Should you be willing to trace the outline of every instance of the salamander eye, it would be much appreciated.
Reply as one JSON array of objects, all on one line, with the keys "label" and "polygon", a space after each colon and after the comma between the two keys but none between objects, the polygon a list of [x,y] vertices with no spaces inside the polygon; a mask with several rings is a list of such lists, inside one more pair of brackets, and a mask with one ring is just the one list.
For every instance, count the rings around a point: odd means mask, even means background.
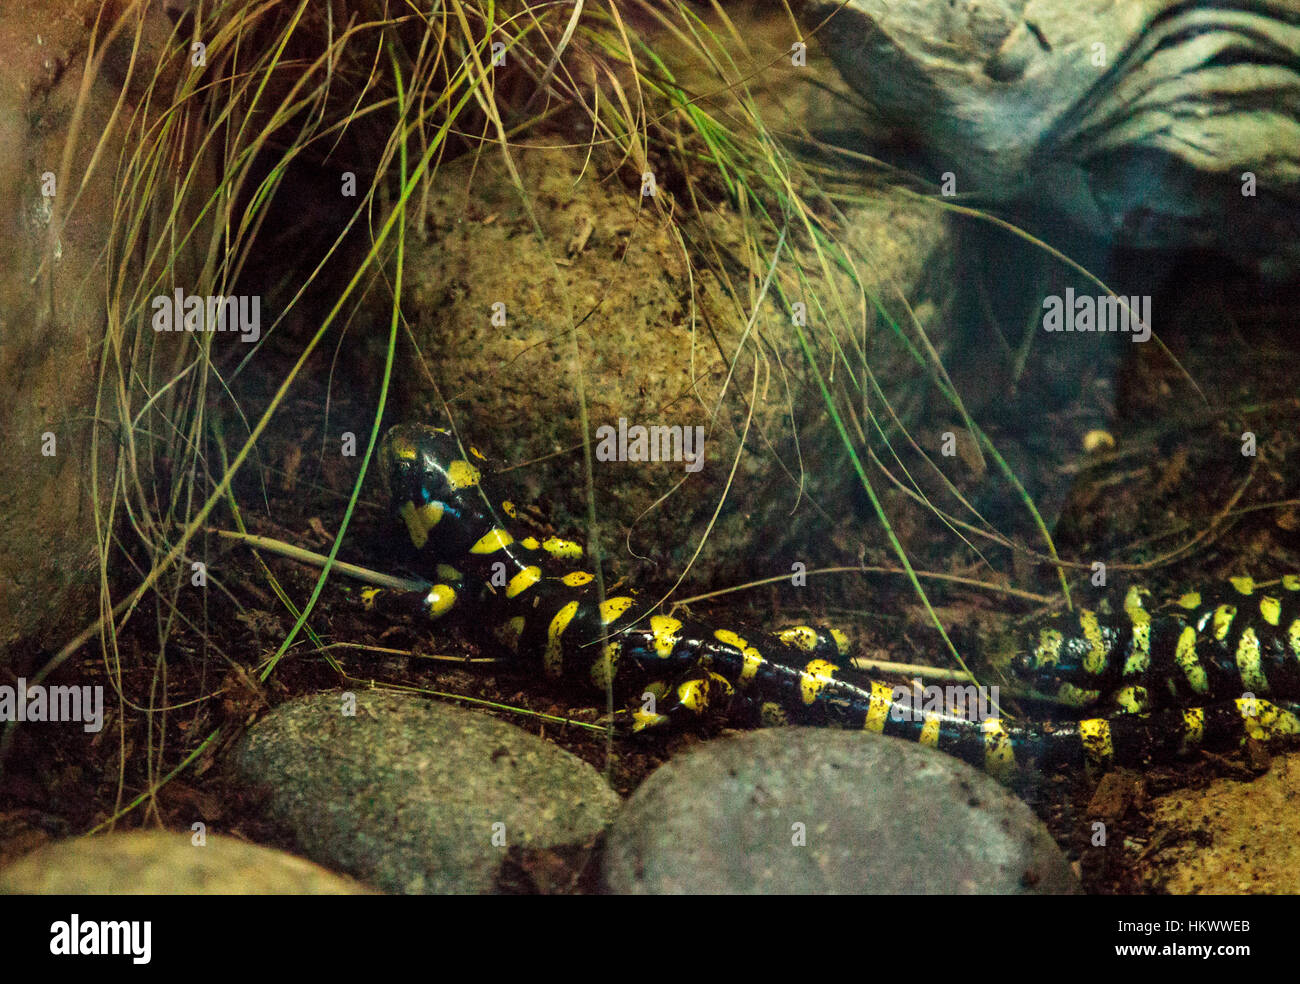
[{"label": "salamander eye", "polygon": [[427,457],[422,447],[421,436],[416,428],[408,426],[397,426],[388,431],[381,444],[379,456],[380,471],[390,500],[396,506],[406,502],[412,502],[418,505],[429,501],[429,490],[425,487],[426,481],[424,463]]}]

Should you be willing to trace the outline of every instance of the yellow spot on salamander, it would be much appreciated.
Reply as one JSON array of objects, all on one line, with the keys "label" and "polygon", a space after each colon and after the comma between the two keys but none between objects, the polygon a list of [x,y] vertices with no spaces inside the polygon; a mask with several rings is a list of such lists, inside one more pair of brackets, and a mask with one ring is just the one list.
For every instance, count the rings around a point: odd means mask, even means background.
[{"label": "yellow spot on salamander", "polygon": [[471,445],[468,449],[472,455],[482,461],[487,461],[486,457],[475,447]]},{"label": "yellow spot on salamander", "polygon": [[470,549],[471,554],[490,554],[505,548],[514,542],[510,534],[505,530],[498,528],[493,528],[476,542]]},{"label": "yellow spot on salamander", "polygon": [[1082,608],[1078,615],[1080,627],[1090,647],[1082,662],[1083,670],[1092,675],[1100,675],[1106,670],[1108,654],[1102,636],[1100,625],[1095,612]]},{"label": "yellow spot on salamander", "polygon": [[638,708],[633,711],[633,724],[632,729],[634,733],[650,728],[666,724],[669,720],[668,716],[663,714],[648,712]]},{"label": "yellow spot on salamander", "polygon": [[786,710],[776,703],[771,701],[764,701],[760,707],[760,721],[763,727],[775,727],[784,726],[789,723],[789,716]]},{"label": "yellow spot on salamander", "polygon": [[590,583],[594,578],[593,574],[583,571],[574,571],[564,575],[561,579],[562,583],[570,587],[580,587]]},{"label": "yellow spot on salamander", "polygon": [[1100,691],[1095,689],[1084,689],[1068,682],[1061,684],[1055,696],[1062,703],[1068,706],[1081,708],[1089,706],[1097,701],[1100,696]]},{"label": "yellow spot on salamander", "polygon": [[936,715],[923,715],[923,725],[918,738],[919,743],[932,748],[937,748],[939,743],[941,719]]},{"label": "yellow spot on salamander", "polygon": [[1259,640],[1253,628],[1247,628],[1242,634],[1238,644],[1235,659],[1238,672],[1247,692],[1260,693],[1268,692],[1269,684],[1261,664],[1261,649]]},{"label": "yellow spot on salamander", "polygon": [[522,569],[512,577],[506,586],[506,597],[512,599],[537,583],[542,577],[542,572],[539,566],[529,566]]},{"label": "yellow spot on salamander", "polygon": [[995,777],[1004,778],[1014,771],[1015,765],[1014,751],[1010,737],[1005,727],[999,718],[989,718],[980,723],[985,748],[984,767],[987,772]]},{"label": "yellow spot on salamander", "polygon": [[429,532],[439,523],[443,515],[444,509],[442,502],[431,502],[419,507],[408,501],[400,507],[399,514],[406,524],[411,541],[417,550],[422,549],[427,541]]},{"label": "yellow spot on salamander", "polygon": [[1281,614],[1281,603],[1278,598],[1270,596],[1265,596],[1261,598],[1259,608],[1261,616],[1265,622],[1273,626],[1278,626]]},{"label": "yellow spot on salamander", "polygon": [[696,714],[701,714],[708,706],[708,686],[706,680],[693,679],[684,682],[677,688],[677,698],[682,705]]},{"label": "yellow spot on salamander", "polygon": [[1125,713],[1135,714],[1146,711],[1149,697],[1146,687],[1131,685],[1122,688],[1116,693],[1115,700],[1117,707]]},{"label": "yellow spot on salamander", "polygon": [[1288,644],[1294,657],[1300,662],[1300,618],[1292,621],[1288,629]]},{"label": "yellow spot on salamander", "polygon": [[759,667],[763,662],[763,657],[757,649],[749,645],[747,641],[731,630],[720,629],[714,632],[714,636],[718,641],[738,649],[742,655],[742,670],[737,683],[742,686],[747,685],[755,676]]},{"label": "yellow spot on salamander", "polygon": [[365,587],[360,591],[360,596],[364,607],[371,609],[374,607],[376,597],[382,593],[383,589],[376,587]]},{"label": "yellow spot on salamander", "polygon": [[1208,688],[1208,679],[1205,669],[1200,664],[1196,650],[1196,632],[1191,626],[1186,626],[1180,635],[1175,650],[1175,663],[1181,668],[1193,691],[1199,694],[1207,693]]},{"label": "yellow spot on salamander", "polygon": [[1300,575],[1294,574],[1289,574],[1282,577],[1281,582],[1284,589],[1290,591],[1300,591]]},{"label": "yellow spot on salamander", "polygon": [[655,615],[650,618],[650,627],[654,642],[655,651],[660,658],[666,658],[670,656],[679,639],[678,633],[682,627],[682,622],[669,616]]},{"label": "yellow spot on salamander", "polygon": [[1235,606],[1225,604],[1217,607],[1213,616],[1213,626],[1212,631],[1214,638],[1218,641],[1223,641],[1229,632],[1237,611]]},{"label": "yellow spot on salamander", "polygon": [[786,628],[777,633],[778,639],[785,644],[809,653],[815,650],[817,643],[817,633],[812,627],[803,625]]},{"label": "yellow spot on salamander", "polygon": [[448,485],[452,491],[458,491],[462,489],[478,486],[481,476],[480,471],[466,460],[457,460],[449,463],[446,470]]},{"label": "yellow spot on salamander", "polygon": [[416,512],[420,519],[428,530],[432,530],[442,519],[444,512],[444,506],[442,502],[435,501],[423,505],[417,508]]},{"label": "yellow spot on salamander", "polygon": [[874,680],[871,684],[871,691],[868,704],[868,708],[863,727],[864,730],[881,733],[888,718],[890,710],[893,705],[893,689],[888,685]]},{"label": "yellow spot on salamander", "polygon": [[622,653],[622,643],[618,640],[614,640],[605,645],[600,656],[593,664],[590,671],[590,678],[594,686],[600,690],[604,690],[612,685],[617,669],[618,661]]},{"label": "yellow spot on salamander", "polygon": [[1183,736],[1180,747],[1180,753],[1185,754],[1201,744],[1204,734],[1205,708],[1191,708],[1183,711]]},{"label": "yellow spot on salamander", "polygon": [[1229,582],[1240,594],[1248,596],[1252,594],[1255,589],[1254,579],[1248,576],[1239,576],[1228,578]]},{"label": "yellow spot on salamander", "polygon": [[520,545],[526,549],[534,551],[540,549],[540,545],[536,538],[531,536],[529,536],[520,541]]},{"label": "yellow spot on salamander", "polygon": [[1115,438],[1107,431],[1100,429],[1093,429],[1088,431],[1083,435],[1082,444],[1084,452],[1090,454],[1113,451],[1116,446]]},{"label": "yellow spot on salamander", "polygon": [[1079,732],[1088,765],[1097,768],[1107,768],[1113,757],[1113,743],[1110,723],[1107,719],[1098,718],[1079,721]]},{"label": "yellow spot on salamander", "polygon": [[450,565],[443,563],[439,563],[436,567],[437,576],[444,581],[449,582],[459,582],[463,580],[463,576],[461,572]]},{"label": "yellow spot on salamander", "polygon": [[504,499],[501,504],[501,509],[509,519],[517,519],[517,510],[513,502]]},{"label": "yellow spot on salamander", "polygon": [[1201,592],[1193,591],[1180,596],[1175,602],[1176,605],[1190,611],[1200,607],[1202,600]]},{"label": "yellow spot on salamander", "polygon": [[583,555],[583,547],[575,542],[554,537],[552,537],[542,542],[541,547],[555,558],[565,560],[573,560],[580,559]]},{"label": "yellow spot on salamander", "polygon": [[555,614],[548,628],[548,640],[543,659],[544,667],[548,676],[557,677],[561,676],[563,665],[563,657],[561,636],[572,620],[579,607],[578,601],[570,601]]},{"label": "yellow spot on salamander", "polygon": [[443,616],[455,605],[456,593],[452,587],[444,584],[436,584],[431,589],[424,600],[424,605],[431,619],[437,619]]},{"label": "yellow spot on salamander", "polygon": [[836,628],[830,628],[830,634],[836,645],[838,651],[841,656],[848,656],[851,646],[849,638],[846,633]]},{"label": "yellow spot on salamander", "polygon": [[1279,707],[1267,701],[1253,698],[1242,698],[1235,701],[1248,736],[1257,741],[1267,741],[1279,736],[1300,734],[1300,719],[1292,712]]},{"label": "yellow spot on salamander", "polygon": [[621,617],[634,603],[632,597],[621,596],[608,599],[598,606],[603,624],[607,625]]},{"label": "yellow spot on salamander", "polygon": [[1139,607],[1137,608],[1126,608],[1131,625],[1131,633],[1128,657],[1123,668],[1123,675],[1127,677],[1141,675],[1149,668],[1151,656],[1150,651],[1150,637],[1151,619],[1149,613]]},{"label": "yellow spot on salamander", "polygon": [[1136,611],[1145,611],[1145,600],[1150,596],[1149,590],[1138,585],[1134,585],[1129,588],[1126,594],[1124,605],[1125,611],[1131,615]]},{"label": "yellow spot on salamander", "polygon": [[403,436],[395,436],[391,439],[388,449],[389,453],[398,460],[405,461],[413,461],[417,456],[417,452],[415,446]]},{"label": "yellow spot on salamander", "polygon": [[814,659],[805,666],[800,679],[801,694],[804,704],[809,705],[813,703],[819,693],[835,680],[834,675],[839,667],[823,659]]}]

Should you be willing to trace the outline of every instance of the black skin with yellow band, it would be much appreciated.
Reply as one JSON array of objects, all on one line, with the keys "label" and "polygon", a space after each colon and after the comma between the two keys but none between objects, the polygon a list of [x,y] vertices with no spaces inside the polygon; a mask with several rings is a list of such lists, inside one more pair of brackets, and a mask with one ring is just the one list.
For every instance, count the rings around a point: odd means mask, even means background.
[{"label": "black skin with yellow band", "polygon": [[1086,609],[1040,620],[1029,629],[1030,644],[1013,661],[1013,671],[1032,689],[1077,707],[1109,706],[1117,713],[1202,705],[1249,694],[1270,699],[1300,700],[1300,577],[1289,575],[1270,585],[1258,585],[1248,577],[1236,577],[1212,592],[1190,592],[1162,608],[1148,610],[1149,594],[1136,586],[1128,591],[1121,613],[1106,616]]},{"label": "black skin with yellow band", "polygon": [[[865,729],[930,745],[1008,780],[1020,770],[1085,765],[1096,768],[1173,759],[1201,748],[1226,748],[1252,737],[1261,740],[1300,733],[1300,706],[1275,699],[1300,696],[1300,691],[1247,695],[1216,684],[1202,707],[1178,693],[1113,716],[1031,724],[919,709],[896,702],[892,684],[840,675],[848,640],[834,630],[802,625],[775,635],[660,614],[626,590],[599,597],[595,577],[583,567],[584,549],[574,540],[516,535],[513,504],[483,479],[480,454],[443,428],[400,424],[385,435],[380,460],[393,506],[436,583],[427,593],[407,594],[368,588],[366,602],[380,611],[419,612],[436,619],[454,610],[530,670],[602,692],[611,687],[633,731],[681,725],[706,714],[747,707],[760,722],[822,724]],[[1125,673],[1124,661],[1132,655],[1134,630],[1144,617],[1134,609],[1120,622],[1074,616],[1043,621],[1016,666],[1038,688],[1052,693],[1099,690],[1087,704],[1103,705],[1101,685],[1151,686],[1187,664],[1186,653],[1167,652],[1166,634],[1183,626],[1162,622],[1149,636],[1152,654],[1144,674]],[[1268,653],[1287,640],[1284,620],[1280,634],[1268,637]]]}]

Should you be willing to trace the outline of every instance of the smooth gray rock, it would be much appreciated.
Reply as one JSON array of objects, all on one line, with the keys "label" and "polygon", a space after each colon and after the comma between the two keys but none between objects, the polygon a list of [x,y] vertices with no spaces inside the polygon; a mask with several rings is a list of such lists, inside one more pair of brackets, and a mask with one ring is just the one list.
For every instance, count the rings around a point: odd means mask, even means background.
[{"label": "smooth gray rock", "polygon": [[594,768],[556,746],[487,715],[404,695],[364,692],[356,694],[355,716],[344,716],[341,693],[318,694],[282,705],[254,726],[234,751],[233,770],[243,783],[265,788],[267,815],[292,831],[303,854],[392,893],[490,893],[509,847],[545,848],[591,841],[606,825],[620,801]]},{"label": "smooth gray rock", "polygon": [[0,894],[78,894],[101,895],[142,894],[182,895],[321,894],[367,894],[367,888],[290,854],[225,836],[208,834],[204,846],[195,846],[190,833],[152,830],[64,840],[38,849],[0,871]]},{"label": "smooth gray rock", "polygon": [[[902,740],[861,733],[813,728],[778,728],[702,744],[658,769],[633,795],[607,835],[604,875],[607,887],[617,893],[791,893],[970,894],[1071,893],[1081,890],[1069,864],[1030,808],[992,779],[958,760]],[[794,844],[801,829],[805,845]]]}]

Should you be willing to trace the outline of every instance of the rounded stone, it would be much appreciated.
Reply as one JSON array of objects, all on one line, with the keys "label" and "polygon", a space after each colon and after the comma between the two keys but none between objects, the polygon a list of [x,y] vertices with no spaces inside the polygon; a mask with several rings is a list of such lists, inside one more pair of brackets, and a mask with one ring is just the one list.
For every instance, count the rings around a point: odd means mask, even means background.
[{"label": "rounded stone", "polygon": [[492,891],[510,848],[544,849],[589,843],[603,830],[621,801],[594,768],[562,749],[488,715],[408,696],[370,692],[317,694],[282,705],[256,724],[234,750],[233,769],[242,783],[265,788],[267,816],[289,829],[304,855],[392,893],[484,893]]},{"label": "rounded stone", "polygon": [[658,769],[632,796],[608,833],[603,874],[608,888],[621,894],[702,893],[1056,894],[1081,890],[1070,866],[1044,827],[1024,803],[987,776],[956,759],[901,740],[869,734],[812,728],[779,728],[702,744]]},{"label": "rounded stone", "polygon": [[294,855],[222,835],[207,834],[203,846],[195,846],[191,833],[156,830],[127,832],[67,840],[44,846],[0,870],[0,891],[7,894],[178,895],[209,894],[223,895],[280,894],[365,894],[368,889]]}]

